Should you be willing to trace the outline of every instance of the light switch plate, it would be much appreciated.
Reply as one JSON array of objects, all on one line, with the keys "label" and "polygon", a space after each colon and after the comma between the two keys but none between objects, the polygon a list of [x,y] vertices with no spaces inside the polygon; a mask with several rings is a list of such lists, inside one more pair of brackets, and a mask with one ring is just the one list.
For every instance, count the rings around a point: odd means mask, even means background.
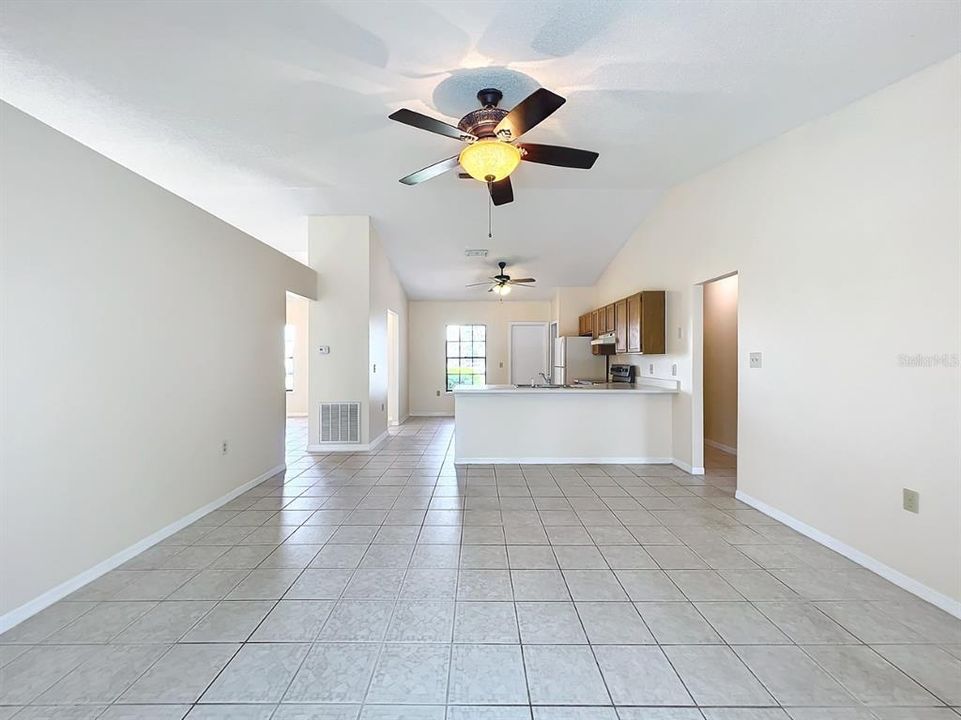
[{"label": "light switch plate", "polygon": [[913,513],[919,513],[919,492],[907,488],[903,488],[903,509]]},{"label": "light switch plate", "polygon": [[749,364],[750,368],[762,368],[762,353],[758,352],[750,352],[749,355]]},{"label": "light switch plate", "polygon": [[330,346],[325,345],[321,345],[318,349],[318,353],[322,355],[329,355],[330,353]]}]

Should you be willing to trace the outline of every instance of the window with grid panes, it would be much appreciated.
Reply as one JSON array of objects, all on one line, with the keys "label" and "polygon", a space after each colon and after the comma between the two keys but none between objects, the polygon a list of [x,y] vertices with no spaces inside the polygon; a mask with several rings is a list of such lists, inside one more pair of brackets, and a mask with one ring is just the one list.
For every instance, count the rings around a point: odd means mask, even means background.
[{"label": "window with grid panes", "polygon": [[486,325],[447,325],[446,330],[446,390],[450,391],[457,385],[482,385],[486,383]]}]

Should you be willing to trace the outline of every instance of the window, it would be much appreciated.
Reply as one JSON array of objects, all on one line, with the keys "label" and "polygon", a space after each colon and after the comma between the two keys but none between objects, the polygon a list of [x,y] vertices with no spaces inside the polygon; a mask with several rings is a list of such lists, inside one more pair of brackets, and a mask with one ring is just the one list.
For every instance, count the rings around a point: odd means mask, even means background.
[{"label": "window", "polygon": [[284,359],[285,375],[285,391],[292,392],[294,388],[294,351],[296,331],[295,326],[287,323],[284,327],[284,339],[285,355]]},{"label": "window", "polygon": [[451,391],[456,384],[481,385],[486,383],[486,325],[448,325],[446,329],[446,390]]}]

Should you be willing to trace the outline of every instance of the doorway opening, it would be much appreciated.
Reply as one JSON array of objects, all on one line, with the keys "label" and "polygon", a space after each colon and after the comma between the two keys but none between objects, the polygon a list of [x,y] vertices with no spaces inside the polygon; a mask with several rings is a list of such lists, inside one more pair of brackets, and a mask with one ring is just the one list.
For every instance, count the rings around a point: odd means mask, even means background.
[{"label": "doorway opening", "polygon": [[394,426],[399,425],[401,421],[399,414],[399,383],[400,361],[399,334],[399,317],[397,313],[387,309],[387,357],[388,363],[387,414],[388,426]]},{"label": "doorway opening", "polygon": [[308,321],[310,299],[288,292],[286,296],[286,313],[283,334],[283,384],[286,408],[285,442],[288,457],[297,457],[306,450],[308,430],[307,431],[309,362]]},{"label": "doorway opening", "polygon": [[550,372],[548,354],[548,322],[511,322],[509,326],[508,345],[509,380],[511,384],[543,383],[546,375]]},{"label": "doorway opening", "polygon": [[703,374],[703,425],[704,465],[706,472],[719,476],[736,478],[738,425],[738,276],[734,273],[703,283],[703,312],[702,316],[703,340],[702,370]]},{"label": "doorway opening", "polygon": [[306,417],[308,401],[308,327],[309,299],[287,292],[286,297],[286,319],[284,329],[284,387],[286,398],[286,416],[291,417]]}]

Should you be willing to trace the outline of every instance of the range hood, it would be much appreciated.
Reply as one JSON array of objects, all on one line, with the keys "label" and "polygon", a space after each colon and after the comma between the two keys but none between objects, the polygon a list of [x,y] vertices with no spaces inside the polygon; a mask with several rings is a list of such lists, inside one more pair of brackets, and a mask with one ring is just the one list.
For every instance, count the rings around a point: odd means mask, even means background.
[{"label": "range hood", "polygon": [[611,332],[600,335],[595,339],[591,343],[592,346],[605,345],[615,345],[616,343],[615,333]]}]

